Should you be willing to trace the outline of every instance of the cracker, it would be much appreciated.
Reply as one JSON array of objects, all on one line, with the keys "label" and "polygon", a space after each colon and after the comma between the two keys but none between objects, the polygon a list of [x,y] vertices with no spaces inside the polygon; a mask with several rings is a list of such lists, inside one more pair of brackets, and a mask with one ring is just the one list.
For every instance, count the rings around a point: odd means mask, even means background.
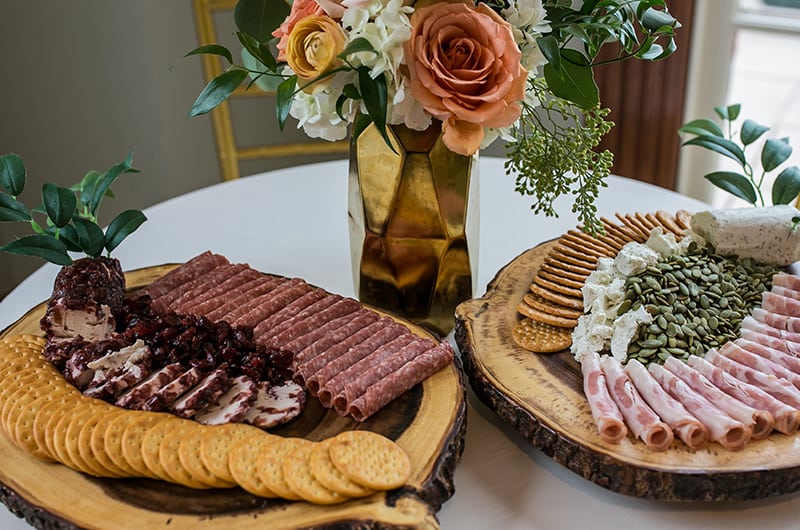
[{"label": "cracker", "polygon": [[201,451],[201,457],[203,464],[209,471],[213,475],[225,482],[232,483],[236,482],[229,469],[228,462],[230,448],[242,441],[263,434],[259,429],[245,424],[234,423],[207,427],[200,441]]},{"label": "cracker", "polygon": [[537,309],[529,306],[523,302],[520,302],[517,307],[518,312],[524,316],[533,320],[557,327],[573,329],[577,324],[577,319],[572,319],[554,315],[548,312]]},{"label": "cracker", "polygon": [[32,384],[31,386],[19,388],[13,393],[7,397],[0,413],[0,425],[9,437],[13,439],[14,435],[15,425],[20,416],[30,404],[40,397],[53,393],[55,390],[51,388],[49,384],[42,383],[40,384]]},{"label": "cracker", "polygon": [[523,297],[523,302],[530,307],[559,316],[564,318],[575,319],[579,318],[584,313],[579,310],[558,305],[551,302],[532,293],[526,293]]},{"label": "cracker", "polygon": [[228,458],[228,468],[236,483],[246,491],[261,497],[276,497],[280,494],[262,481],[259,469],[259,455],[265,451],[269,451],[270,447],[280,443],[281,439],[262,432],[260,436],[251,436],[231,447]]},{"label": "cracker", "polygon": [[589,273],[571,266],[565,266],[561,264],[549,261],[542,264],[539,270],[555,276],[582,283],[584,283],[589,274]]},{"label": "cracker", "polygon": [[567,247],[557,245],[547,254],[559,261],[564,262],[587,270],[592,271],[596,268],[597,262],[597,258],[583,254]]},{"label": "cracker", "polygon": [[619,225],[604,217],[600,217],[606,232],[624,244],[633,241],[642,242],[646,241],[646,236],[644,236],[635,230],[626,225]]},{"label": "cracker", "polygon": [[590,247],[606,256],[612,256],[616,254],[622,246],[615,240],[604,234],[599,233],[594,235],[575,229],[571,229],[561,237],[565,240],[572,241],[577,244]]},{"label": "cracker", "polygon": [[76,407],[79,401],[74,395],[66,394],[58,399],[46,403],[42,403],[35,415],[32,426],[33,444],[51,460],[55,460],[56,457],[48,445],[48,426],[54,417],[59,417],[70,410]]},{"label": "cracker", "polygon": [[79,469],[88,474],[99,477],[108,475],[105,469],[96,462],[95,458],[86,459],[80,454],[79,441],[80,432],[89,421],[101,414],[105,413],[105,410],[90,407],[76,412],[75,414],[71,414],[65,433],[64,446],[65,453],[70,461],[74,463]]},{"label": "cracker", "polygon": [[[160,449],[164,439],[184,421],[191,421],[189,420],[182,420],[174,416],[168,418],[160,419],[145,429],[143,433],[139,431],[141,435],[141,442],[139,445],[139,452],[141,456],[141,460],[147,470],[149,475],[159,479],[169,481],[170,476],[162,465],[159,458],[160,454]],[[132,434],[131,439],[126,441],[130,427],[126,431],[123,437],[123,450],[127,449],[126,458],[128,458],[128,454],[135,452],[132,445],[138,438],[140,434]],[[138,430],[134,427],[133,431],[134,433]]]},{"label": "cracker", "polygon": [[622,214],[618,212],[614,215],[621,221],[623,225],[629,228],[640,236],[642,242],[646,241],[649,238],[650,230],[636,218],[635,214]]},{"label": "cracker", "polygon": [[553,292],[567,296],[582,299],[583,295],[580,287],[573,287],[566,285],[562,282],[554,281],[546,278],[539,274],[535,274],[533,281],[538,286]]},{"label": "cracker", "polygon": [[316,479],[309,464],[311,453],[317,444],[302,444],[294,450],[284,462],[282,468],[284,477],[291,490],[298,494],[304,500],[315,504],[328,505],[336,504],[347,501],[349,497],[328,488]]},{"label": "cracker", "polygon": [[290,500],[300,500],[301,496],[290,487],[283,473],[283,464],[289,456],[299,447],[302,445],[313,443],[300,438],[283,438],[265,448],[257,455],[257,471],[261,482],[278,496]]},{"label": "cracker", "polygon": [[583,311],[583,301],[582,297],[569,296],[554,292],[544,288],[536,284],[532,284],[530,287],[530,291],[534,294],[539,296],[556,304]]},{"label": "cracker", "polygon": [[74,398],[71,394],[60,392],[53,392],[55,393],[45,395],[38,398],[21,412],[14,426],[14,440],[20,447],[36,457],[46,460],[53,460],[52,456],[46,449],[46,445],[44,445],[44,438],[37,439],[35,435],[35,430],[36,418],[45,406],[51,404],[55,407],[61,404],[65,404],[71,402]]},{"label": "cracker", "polygon": [[540,268],[537,272],[536,275],[546,280],[571,288],[579,290],[583,287],[585,281],[580,281],[560,276],[548,270],[544,270]]},{"label": "cracker", "polygon": [[569,237],[562,236],[557,243],[556,248],[572,251],[579,256],[584,256],[588,259],[595,261],[599,258],[609,256],[608,252],[603,249],[599,249],[585,241],[575,240]]},{"label": "cracker", "polygon": [[122,453],[122,437],[126,424],[119,422],[112,429],[111,426],[114,421],[121,417],[131,418],[130,413],[122,409],[107,413],[100,417],[92,432],[89,444],[92,452],[101,465],[122,476],[133,476],[137,473],[127,464]]},{"label": "cracker", "polygon": [[397,488],[405,484],[411,473],[411,464],[408,454],[392,440],[374,432],[362,431],[346,431],[332,438],[329,453],[332,463],[346,476],[355,482],[369,488],[384,490]]},{"label": "cracker", "polygon": [[335,467],[330,459],[329,448],[331,444],[330,438],[319,443],[315,444],[309,455],[308,464],[315,479],[328,489],[338,493],[352,498],[363,497],[375,492],[374,490],[365,487],[351,480]]},{"label": "cracker", "polygon": [[98,411],[98,413],[93,415],[87,419],[78,433],[77,446],[80,457],[90,466],[102,471],[102,476],[118,478],[125,476],[123,472],[114,465],[107,465],[110,460],[104,457],[104,451],[95,452],[92,446],[92,440],[95,431],[100,425],[105,429],[105,425],[101,425],[102,419],[111,416],[113,417],[114,412],[106,411]]},{"label": "cracker", "polygon": [[165,435],[161,442],[158,452],[158,457],[161,467],[165,470],[171,481],[194,489],[207,489],[212,486],[205,482],[195,479],[193,475],[183,466],[180,454],[180,449],[182,441],[194,433],[199,432],[202,426],[195,421],[180,421],[174,428]]},{"label": "cracker", "polygon": [[[110,424],[106,433],[107,452],[113,461],[122,467],[121,462],[116,461],[119,457],[131,471],[133,476],[141,476],[153,478],[161,478],[153,472],[145,463],[143,453],[143,439],[150,429],[159,423],[175,420],[175,418],[166,414],[147,413],[137,414],[132,412],[120,416]],[[155,456],[151,456],[151,460],[157,461],[157,452]]]},{"label": "cracker", "polygon": [[675,221],[681,228],[685,230],[690,228],[691,218],[692,220],[693,214],[686,210],[678,210],[675,215]]},{"label": "cracker", "polygon": [[682,237],[684,234],[684,229],[680,226],[676,220],[675,216],[663,210],[659,210],[654,214],[663,227],[677,236]]},{"label": "cracker", "polygon": [[571,333],[571,329],[553,326],[527,318],[524,318],[516,324],[512,330],[512,336],[515,342],[524,349],[540,353],[549,353],[561,351],[570,347],[572,343]]},{"label": "cracker", "polygon": [[210,487],[217,488],[229,488],[237,486],[234,482],[223,480],[211,472],[204,463],[202,457],[202,448],[201,443],[202,439],[207,433],[206,428],[198,428],[189,433],[181,439],[177,452],[181,464],[193,479]]}]

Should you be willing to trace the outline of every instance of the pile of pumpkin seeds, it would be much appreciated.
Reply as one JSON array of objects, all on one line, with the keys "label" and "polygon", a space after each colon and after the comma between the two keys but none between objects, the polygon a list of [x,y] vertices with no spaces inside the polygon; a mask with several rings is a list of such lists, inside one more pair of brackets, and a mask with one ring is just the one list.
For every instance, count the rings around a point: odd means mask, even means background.
[{"label": "pile of pumpkin seeds", "polygon": [[642,306],[653,316],[653,323],[639,325],[637,336],[628,347],[628,359],[635,358],[646,365],[653,362],[661,363],[671,356],[686,359],[691,355],[704,356],[706,352],[738,337],[741,322],[761,301],[763,291],[771,289],[773,275],[781,269],[747,260],[720,256],[694,244],[689,246],[687,253],[674,256],[659,262],[640,273],[627,278],[625,288],[625,300],[619,308],[619,315]]}]

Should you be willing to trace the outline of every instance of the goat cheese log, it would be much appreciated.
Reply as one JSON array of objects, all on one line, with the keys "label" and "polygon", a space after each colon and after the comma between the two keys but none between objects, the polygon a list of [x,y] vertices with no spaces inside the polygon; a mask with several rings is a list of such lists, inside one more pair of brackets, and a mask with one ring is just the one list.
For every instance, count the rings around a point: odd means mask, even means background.
[{"label": "goat cheese log", "polygon": [[630,430],[652,450],[661,451],[666,450],[671,444],[674,438],[672,431],[659,417],[641,396],[619,362],[611,356],[603,355],[600,362],[607,379],[609,393],[617,404]]},{"label": "goat cheese log", "polygon": [[608,391],[606,378],[601,367],[599,354],[595,352],[585,353],[581,358],[581,368],[583,375],[583,388],[594,420],[601,438],[606,442],[615,444],[620,442],[627,434],[627,428],[620,410]]}]

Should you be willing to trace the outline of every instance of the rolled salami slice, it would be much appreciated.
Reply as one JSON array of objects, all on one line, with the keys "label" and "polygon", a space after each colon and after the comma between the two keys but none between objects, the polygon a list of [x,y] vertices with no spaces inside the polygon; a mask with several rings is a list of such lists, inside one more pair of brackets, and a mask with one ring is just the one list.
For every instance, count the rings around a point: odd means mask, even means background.
[{"label": "rolled salami slice", "polygon": [[640,395],[619,362],[611,356],[605,355],[600,359],[601,366],[606,377],[609,392],[621,411],[628,428],[652,450],[661,451],[666,450],[671,444],[674,438],[671,429],[659,417]]},{"label": "rolled salami slice", "polygon": [[138,291],[142,294],[148,295],[153,299],[157,298],[214,268],[222,264],[230,263],[224,256],[213,254],[209,251],[205,251],[189,260],[185,263],[152,282],[146,287]]},{"label": "rolled salami slice", "polygon": [[[306,315],[330,306],[340,298],[338,295],[330,295],[324,290],[320,288],[315,288],[295,300],[267,318],[257,323],[265,329],[273,329],[277,326],[283,323],[289,322],[301,315]],[[327,300],[321,306],[317,306],[316,304],[326,298],[331,298]]]},{"label": "rolled salami slice", "polygon": [[363,307],[357,300],[350,298],[340,298],[327,307],[318,311],[310,313],[290,324],[284,329],[278,333],[271,333],[270,336],[260,336],[259,340],[269,348],[284,348],[285,344],[315,330],[329,322],[352,313]]},{"label": "rolled salami slice", "polygon": [[345,340],[356,332],[379,319],[379,314],[364,307],[350,314],[331,321],[300,337],[286,344],[285,348],[290,351],[297,352],[292,360],[296,367],[304,363],[309,359],[315,357],[329,348]]},{"label": "rolled salami slice", "polygon": [[175,288],[161,296],[152,300],[153,307],[158,311],[164,312],[171,310],[177,312],[181,303],[188,299],[209,288],[222,282],[227,278],[248,267],[243,264],[235,264],[223,263],[214,268],[207,271],[201,275]]},{"label": "rolled salami slice", "polygon": [[596,351],[582,355],[580,364],[583,376],[583,387],[593,418],[598,429],[599,436],[608,443],[617,444],[627,435],[627,428],[619,408],[608,391],[605,376],[600,365],[599,355]]},{"label": "rolled salami slice", "polygon": [[750,427],[732,418],[696,392],[678,377],[662,366],[657,364],[652,364],[647,368],[650,372],[666,391],[683,404],[685,408],[703,423],[708,430],[710,439],[717,442],[725,448],[731,450],[737,450],[743,448],[751,437],[752,431]]},{"label": "rolled salami slice", "polygon": [[[228,295],[228,297],[232,297],[240,287],[261,278],[262,274],[254,269],[247,267],[238,273],[232,276],[221,283],[199,294],[190,300],[185,301],[180,308],[180,312],[189,313],[200,316],[204,315],[209,311],[222,304],[226,298],[216,298],[222,295]],[[215,305],[209,304],[213,299],[218,299],[219,303]]]},{"label": "rolled salami slice", "polygon": [[789,382],[800,390],[800,375],[792,372],[786,368],[766,358],[755,354],[745,349],[738,344],[740,338],[735,341],[725,343],[717,350],[720,354],[757,371],[783,379]]},{"label": "rolled salami slice", "polygon": [[714,365],[705,359],[693,355],[688,358],[687,364],[708,378],[712,383],[723,391],[756,409],[766,411],[772,415],[775,421],[774,428],[784,434],[793,434],[800,426],[800,411],[790,406],[757,387],[734,377],[729,373]]},{"label": "rolled salami slice", "polygon": [[264,276],[259,279],[255,285],[249,283],[247,289],[237,289],[233,292],[219,295],[225,299],[224,303],[218,305],[213,309],[203,314],[212,321],[219,321],[228,313],[237,308],[244,307],[254,307],[264,301],[269,299],[269,293],[278,287],[286,283],[285,279],[269,276]]},{"label": "rolled salami slice", "polygon": [[[300,279],[293,279],[278,286],[267,294],[267,299],[258,304],[246,304],[241,309],[237,308],[222,317],[222,319],[234,325],[254,327],[265,319],[315,288]],[[254,337],[258,337],[254,328]]]},{"label": "rolled salami slice", "polygon": [[763,308],[754,308],[751,313],[752,317],[756,320],[775,328],[793,333],[800,333],[800,318],[785,315],[768,311]]},{"label": "rolled salami slice", "polygon": [[747,330],[741,330],[742,337],[734,341],[737,345],[750,352],[764,358],[785,368],[796,374],[800,375],[800,357],[797,357],[788,351],[785,341],[771,337],[756,334]]},{"label": "rolled salami slice", "polygon": [[670,357],[664,362],[664,367],[682,380],[690,387],[731,417],[751,427],[753,439],[765,439],[774,428],[775,420],[768,411],[756,409],[725,393],[716,386],[700,372],[674,357]]},{"label": "rolled salami slice", "polygon": [[753,385],[763,390],[783,402],[794,408],[800,410],[800,392],[790,382],[772,375],[763,373],[721,354],[716,350],[711,350],[707,351],[705,359],[738,379]]},{"label": "rolled salami slice", "polygon": [[452,362],[454,358],[454,352],[448,343],[442,342],[437,346],[428,350],[404,365],[399,369],[372,386],[348,407],[347,414],[357,421],[362,422],[396,398],[434,374]]},{"label": "rolled salami slice", "polygon": [[701,448],[708,442],[709,436],[708,429],[677,400],[664,390],[643,364],[635,359],[631,359],[626,363],[625,370],[638,391],[651,407],[684,443],[691,449],[696,450]]}]

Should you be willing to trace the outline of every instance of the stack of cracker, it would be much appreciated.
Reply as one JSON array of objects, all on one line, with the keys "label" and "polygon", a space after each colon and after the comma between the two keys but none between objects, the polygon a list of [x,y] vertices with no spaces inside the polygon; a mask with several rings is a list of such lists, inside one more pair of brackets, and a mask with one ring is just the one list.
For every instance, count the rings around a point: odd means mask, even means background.
[{"label": "stack of cracker", "polygon": [[617,222],[601,217],[604,233],[593,236],[578,229],[571,230],[561,236],[550,249],[542,265],[535,271],[529,292],[525,293],[517,308],[521,317],[512,330],[512,337],[518,345],[533,352],[546,353],[561,351],[570,347],[572,342],[572,332],[584,310],[581,289],[590,273],[595,270],[599,259],[603,257],[613,258],[626,243],[633,242],[644,243],[656,227],[681,238],[688,228],[691,214],[682,210],[673,215],[663,211],[653,213],[616,214]]},{"label": "stack of cracker", "polygon": [[241,487],[254,495],[305,501],[317,504],[333,504],[404,486],[411,473],[411,464],[407,453],[393,441],[371,431],[348,431],[319,442],[273,435],[247,424],[204,425],[165,413],[126,410],[84,395],[66,381],[42,355],[45,339],[31,335],[18,335],[0,341],[0,427],[13,442],[39,459],[59,462],[81,472],[98,477],[149,477],[197,489]]}]

